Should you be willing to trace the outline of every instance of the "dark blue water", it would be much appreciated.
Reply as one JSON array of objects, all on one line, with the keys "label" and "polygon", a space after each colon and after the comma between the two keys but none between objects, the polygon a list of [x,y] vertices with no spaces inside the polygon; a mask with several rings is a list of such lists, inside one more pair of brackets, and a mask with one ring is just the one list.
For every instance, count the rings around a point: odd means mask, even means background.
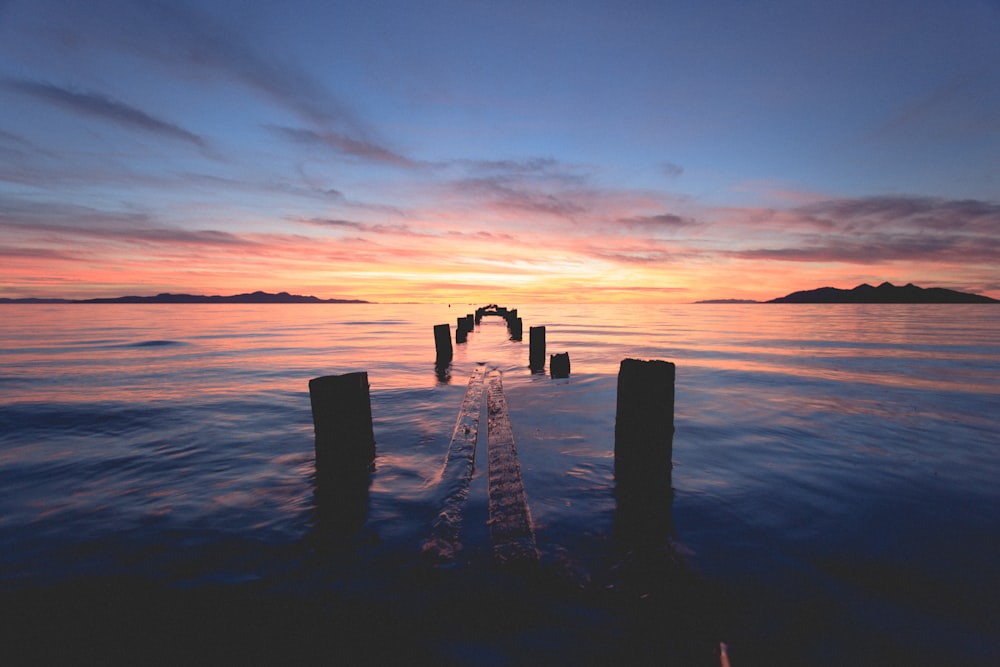
[{"label": "dark blue water", "polygon": [[[224,656],[279,657],[306,650],[320,661],[359,648],[375,662],[422,658],[452,664],[713,663],[718,641],[728,642],[734,664],[996,664],[1000,659],[999,519],[1000,310],[989,306],[529,306],[514,304],[529,325],[547,325],[548,352],[570,352],[573,374],[564,381],[527,369],[527,344],[507,340],[501,319],[487,319],[460,347],[444,380],[433,370],[433,324],[453,321],[473,307],[322,305],[268,306],[3,306],[0,327],[0,584],[7,627],[31,659],[148,656],[152,645],[188,658],[195,639],[206,640]],[[469,374],[478,362],[501,370],[542,562],[532,573],[501,571],[492,560],[488,534],[484,459],[478,462],[464,513],[461,557],[448,568],[427,567],[419,552],[445,494],[437,483]],[[617,364],[625,357],[667,359],[677,364],[671,539],[651,551],[619,539],[613,466]],[[368,370],[378,457],[356,524],[331,523],[314,496],[312,426],[307,383],[311,377]]]}]

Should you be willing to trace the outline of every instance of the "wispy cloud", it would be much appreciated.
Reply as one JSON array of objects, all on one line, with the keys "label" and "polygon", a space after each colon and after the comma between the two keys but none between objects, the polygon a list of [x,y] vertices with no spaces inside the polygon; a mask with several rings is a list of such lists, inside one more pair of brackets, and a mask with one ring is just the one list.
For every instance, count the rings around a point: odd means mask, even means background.
[{"label": "wispy cloud", "polygon": [[917,230],[951,232],[959,231],[991,235],[1000,235],[1000,204],[981,200],[950,200],[938,198],[910,196],[879,196],[862,198],[849,198],[821,201],[796,208],[791,212],[825,223],[842,232],[851,232],[887,226]]},{"label": "wispy cloud", "polygon": [[106,211],[81,206],[64,204],[30,203],[5,198],[0,201],[0,229],[8,234],[49,243],[63,244],[90,241],[113,241],[120,244],[244,246],[255,244],[244,236],[217,230],[194,230],[164,225],[147,214]]},{"label": "wispy cloud", "polygon": [[939,137],[943,134],[967,134],[980,137],[983,132],[994,132],[1000,128],[1000,99],[996,91],[997,80],[995,68],[988,68],[980,71],[967,73],[940,84],[920,97],[899,106],[889,118],[870,135],[875,139],[898,138],[907,135],[918,135],[930,132]]},{"label": "wispy cloud", "polygon": [[663,173],[669,178],[678,178],[684,171],[683,167],[671,162],[668,161],[661,163],[660,167]]},{"label": "wispy cloud", "polygon": [[766,259],[796,262],[837,262],[857,264],[904,261],[984,263],[1000,264],[1000,204],[978,200],[955,200],[910,196],[883,196],[826,200],[780,212],[769,211],[765,219],[781,229],[782,237],[768,241],[766,245],[749,243],[746,247],[725,254],[748,259]]},{"label": "wispy cloud", "polygon": [[336,153],[362,159],[400,167],[411,167],[418,166],[416,162],[407,157],[375,143],[365,140],[351,137],[331,130],[317,131],[304,128],[296,128],[283,126],[267,125],[266,129],[288,140],[304,146],[320,146],[331,149]]},{"label": "wispy cloud", "polygon": [[24,148],[32,148],[32,143],[26,139],[16,134],[5,131],[0,128],[0,142]]},{"label": "wispy cloud", "polygon": [[523,213],[528,213],[572,219],[586,210],[579,201],[568,193],[546,191],[507,177],[490,177],[465,179],[456,183],[456,187],[468,194],[486,201],[489,205],[502,209]]},{"label": "wispy cloud", "polygon": [[9,79],[2,84],[5,88],[34,98],[75,113],[95,117],[108,122],[159,135],[164,137],[185,141],[199,147],[205,147],[205,142],[201,137],[177,125],[155,117],[147,112],[98,92],[76,90],[38,81],[23,79]]},{"label": "wispy cloud", "polygon": [[73,260],[78,258],[67,250],[48,248],[0,246],[0,256],[8,260],[44,260],[48,261],[57,260]]},{"label": "wispy cloud", "polygon": [[793,247],[759,248],[724,253],[729,256],[745,259],[762,259],[801,262],[841,263],[875,265],[887,262],[905,261],[910,262],[947,262],[972,263],[1000,261],[1000,242],[993,240],[970,239],[956,236],[925,238],[917,236],[905,237],[897,235],[868,235],[857,241],[850,241],[843,238],[831,239],[818,239],[812,244],[805,242]]},{"label": "wispy cloud", "polygon": [[537,225],[540,219],[580,223],[590,219],[595,205],[606,193],[592,183],[592,175],[587,167],[565,163],[552,158],[535,156],[519,159],[506,159],[456,160],[447,164],[446,168],[459,173],[452,178],[440,181],[440,200],[454,203],[463,202],[478,214],[492,211],[507,214],[508,218],[518,218],[530,226]]},{"label": "wispy cloud", "polygon": [[682,216],[671,213],[663,213],[661,214],[637,216],[619,219],[617,222],[628,227],[644,229],[659,229],[674,230],[700,225],[699,221],[694,218]]}]

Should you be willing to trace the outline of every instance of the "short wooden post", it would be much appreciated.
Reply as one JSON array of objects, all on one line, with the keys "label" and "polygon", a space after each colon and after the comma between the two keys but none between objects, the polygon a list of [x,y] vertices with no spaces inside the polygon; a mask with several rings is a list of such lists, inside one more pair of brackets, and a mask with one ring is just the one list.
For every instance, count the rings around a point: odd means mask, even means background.
[{"label": "short wooden post", "polygon": [[529,328],[529,367],[533,370],[540,370],[544,368],[545,362],[545,349],[546,345],[545,336],[545,326],[534,326]]},{"label": "short wooden post", "polygon": [[341,375],[324,376],[310,380],[309,387],[315,434],[315,456],[317,479],[351,479],[368,472],[375,457],[375,443],[367,372],[354,372]]},{"label": "short wooden post", "polygon": [[511,340],[519,341],[522,340],[523,334],[523,319],[518,317],[508,321],[508,328]]},{"label": "short wooden post", "polygon": [[549,364],[550,368],[550,374],[552,378],[568,378],[570,374],[570,361],[568,352],[564,352],[551,355]]},{"label": "short wooden post", "polygon": [[675,367],[673,363],[660,360],[645,361],[625,358],[621,363],[618,379],[615,433],[615,465],[616,477],[631,477],[654,478],[666,474],[668,482],[672,463],[672,441],[674,430],[674,399]]},{"label": "short wooden post", "polygon": [[446,366],[452,361],[453,355],[453,349],[451,341],[450,326],[447,324],[434,325],[434,332],[436,351],[436,366]]}]

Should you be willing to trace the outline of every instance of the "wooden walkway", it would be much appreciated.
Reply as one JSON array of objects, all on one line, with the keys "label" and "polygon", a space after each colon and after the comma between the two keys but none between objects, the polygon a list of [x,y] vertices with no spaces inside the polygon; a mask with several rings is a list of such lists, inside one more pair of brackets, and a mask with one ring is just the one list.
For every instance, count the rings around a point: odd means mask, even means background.
[{"label": "wooden walkway", "polygon": [[432,525],[430,538],[424,543],[422,551],[438,561],[451,561],[460,548],[459,535],[462,522],[462,513],[473,474],[483,393],[484,367],[480,366],[472,371],[466,393],[461,406],[441,475],[441,482],[446,490],[446,496],[438,515]]},{"label": "wooden walkway", "polygon": [[489,500],[489,517],[490,533],[496,557],[502,562],[538,560],[538,556],[533,527],[525,493],[500,373],[496,370],[489,378],[487,401],[488,421]]},{"label": "wooden walkway", "polygon": [[440,478],[446,493],[440,509],[431,527],[431,533],[421,549],[437,563],[450,563],[461,549],[460,537],[463,511],[473,475],[483,395],[487,396],[489,503],[489,530],[495,556],[502,563],[537,561],[538,557],[534,533],[502,384],[502,374],[497,369],[489,372],[488,389],[484,391],[484,380],[488,371],[480,365],[471,374]]}]

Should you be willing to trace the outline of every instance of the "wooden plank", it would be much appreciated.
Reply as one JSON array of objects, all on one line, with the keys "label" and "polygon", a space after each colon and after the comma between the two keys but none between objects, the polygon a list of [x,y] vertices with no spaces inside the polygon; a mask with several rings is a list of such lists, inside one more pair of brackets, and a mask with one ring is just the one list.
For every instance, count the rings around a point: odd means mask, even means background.
[{"label": "wooden plank", "polygon": [[482,400],[485,371],[484,366],[479,366],[472,371],[466,393],[461,406],[447,455],[438,480],[444,492],[441,508],[431,527],[431,535],[422,548],[423,552],[439,562],[452,561],[461,547],[459,536],[462,520],[462,512],[473,474]]},{"label": "wooden plank", "polygon": [[538,556],[534,532],[509,418],[506,400],[503,392],[501,376],[498,370],[490,375],[487,392],[489,490],[489,527],[495,555],[502,563],[536,561]]}]

